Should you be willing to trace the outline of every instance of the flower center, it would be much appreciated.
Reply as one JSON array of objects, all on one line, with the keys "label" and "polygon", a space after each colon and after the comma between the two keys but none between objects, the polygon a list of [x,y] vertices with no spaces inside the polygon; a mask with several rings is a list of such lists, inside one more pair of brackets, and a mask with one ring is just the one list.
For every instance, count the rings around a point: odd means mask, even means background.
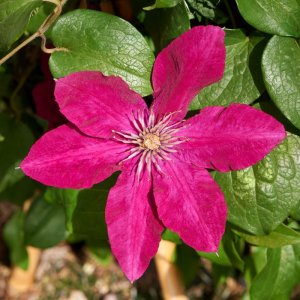
[{"label": "flower center", "polygon": [[114,135],[113,137],[116,141],[131,145],[127,151],[129,155],[118,164],[120,164],[126,161],[134,158],[138,158],[137,161],[136,172],[138,181],[145,167],[150,174],[153,165],[158,172],[163,173],[160,166],[160,161],[165,160],[170,160],[170,155],[177,152],[177,145],[186,142],[186,137],[180,137],[175,134],[183,127],[182,124],[184,120],[176,122],[172,120],[173,116],[176,112],[167,114],[161,118],[157,120],[153,112],[140,111],[131,117],[130,116],[130,121],[133,125],[135,132],[113,131]]},{"label": "flower center", "polygon": [[152,150],[157,150],[160,146],[161,144],[159,136],[158,136],[155,134],[149,133],[144,136],[143,147]]}]

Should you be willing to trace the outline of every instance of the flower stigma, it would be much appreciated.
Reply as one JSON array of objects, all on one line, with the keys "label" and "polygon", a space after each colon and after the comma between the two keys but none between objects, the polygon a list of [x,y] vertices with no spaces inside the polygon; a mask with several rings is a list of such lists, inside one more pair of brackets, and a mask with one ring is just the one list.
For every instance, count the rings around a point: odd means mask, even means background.
[{"label": "flower stigma", "polygon": [[114,135],[113,138],[118,141],[133,146],[128,150],[128,156],[118,163],[121,164],[125,161],[135,158],[137,158],[137,167],[136,172],[138,180],[145,166],[146,167],[150,175],[153,165],[159,173],[163,174],[158,161],[171,160],[170,155],[177,152],[176,146],[188,140],[184,137],[177,136],[174,134],[184,127],[182,124],[185,120],[175,122],[172,118],[177,112],[167,114],[157,120],[152,110],[149,111],[151,112],[141,111],[129,117],[135,132],[126,132],[113,130]]},{"label": "flower stigma", "polygon": [[144,139],[143,146],[145,149],[156,150],[158,149],[160,145],[161,145],[159,136],[158,136],[155,134],[149,133],[145,135]]}]

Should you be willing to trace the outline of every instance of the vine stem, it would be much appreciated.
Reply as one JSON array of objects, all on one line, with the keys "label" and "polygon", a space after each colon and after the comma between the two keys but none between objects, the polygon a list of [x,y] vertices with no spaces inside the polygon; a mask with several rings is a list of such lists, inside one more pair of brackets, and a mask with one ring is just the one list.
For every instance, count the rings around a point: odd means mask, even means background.
[{"label": "vine stem", "polygon": [[21,49],[32,41],[36,38],[39,37],[39,33],[37,32],[35,33],[25,40],[19,45],[10,52],[0,60],[0,65],[1,65],[10,58]]},{"label": "vine stem", "polygon": [[37,32],[36,32],[25,40],[0,60],[0,65],[1,65],[5,62],[21,49],[38,37],[42,37],[42,47],[41,45],[42,50],[48,53],[51,52],[51,53],[55,51],[66,51],[68,50],[64,48],[60,48],[48,49],[45,46],[45,38],[44,34],[60,15],[61,14],[63,5],[68,1],[66,0],[42,0],[45,2],[49,2],[55,4],[56,6],[52,13],[50,14],[40,27]]},{"label": "vine stem", "polygon": [[162,290],[164,300],[188,300],[188,299],[184,292],[184,287],[179,271],[173,262],[173,259],[176,248],[176,245],[172,242],[164,240],[161,240],[158,250],[157,254],[155,256],[155,262],[158,274],[159,280]]}]

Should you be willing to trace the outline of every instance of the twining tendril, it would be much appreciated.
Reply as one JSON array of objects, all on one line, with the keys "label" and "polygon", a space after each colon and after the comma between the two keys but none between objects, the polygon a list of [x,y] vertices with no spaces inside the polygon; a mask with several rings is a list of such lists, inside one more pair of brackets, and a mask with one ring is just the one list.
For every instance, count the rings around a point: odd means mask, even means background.
[{"label": "twining tendril", "polygon": [[66,0],[43,0],[43,2],[49,2],[55,4],[56,6],[52,13],[50,14],[40,27],[37,32],[36,32],[25,40],[0,60],[0,65],[1,65],[10,58],[21,49],[35,39],[39,37],[42,39],[41,48],[44,52],[48,53],[52,53],[56,51],[68,51],[68,49],[64,48],[59,48],[47,49],[45,45],[46,45],[46,39],[44,34],[60,15],[61,14],[63,5],[68,1]]},{"label": "twining tendril", "polygon": [[138,181],[145,166],[150,174],[152,166],[154,166],[158,172],[163,173],[159,164],[159,160],[170,160],[169,155],[171,153],[176,153],[177,151],[175,146],[187,141],[185,137],[174,136],[183,126],[184,119],[178,122],[174,122],[171,117],[178,112],[168,113],[159,120],[155,120],[155,115],[151,109],[150,114],[144,111],[140,111],[133,115],[130,119],[135,130],[135,133],[122,132],[113,130],[115,140],[133,146],[128,150],[129,155],[119,163],[121,164],[125,161],[138,157],[137,169],[136,172]]}]

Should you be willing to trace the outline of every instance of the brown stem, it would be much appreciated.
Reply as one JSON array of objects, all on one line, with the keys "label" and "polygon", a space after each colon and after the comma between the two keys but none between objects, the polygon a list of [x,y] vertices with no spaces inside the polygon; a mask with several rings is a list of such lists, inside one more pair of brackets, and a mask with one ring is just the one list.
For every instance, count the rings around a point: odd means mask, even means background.
[{"label": "brown stem", "polygon": [[188,300],[184,292],[184,289],[178,269],[172,261],[175,252],[176,246],[174,243],[165,240],[161,240],[158,251],[155,257],[155,262],[163,295],[164,300]]},{"label": "brown stem", "polygon": [[1,65],[7,60],[10,58],[17,52],[32,41],[39,36],[39,33],[37,32],[35,33],[25,40],[19,45],[10,52],[0,60],[0,65]]},{"label": "brown stem", "polygon": [[[61,14],[63,5],[68,1],[66,0],[61,0],[63,1],[57,0],[42,0],[45,2],[49,2],[55,4],[56,6],[54,10],[47,18],[40,27],[37,32],[36,32],[25,40],[19,45],[0,60],[0,65],[1,65],[10,58],[21,49],[32,41],[38,37],[44,36],[44,34],[49,28],[56,20],[59,16]],[[60,50],[57,49],[56,51],[65,51],[60,48]]]}]

